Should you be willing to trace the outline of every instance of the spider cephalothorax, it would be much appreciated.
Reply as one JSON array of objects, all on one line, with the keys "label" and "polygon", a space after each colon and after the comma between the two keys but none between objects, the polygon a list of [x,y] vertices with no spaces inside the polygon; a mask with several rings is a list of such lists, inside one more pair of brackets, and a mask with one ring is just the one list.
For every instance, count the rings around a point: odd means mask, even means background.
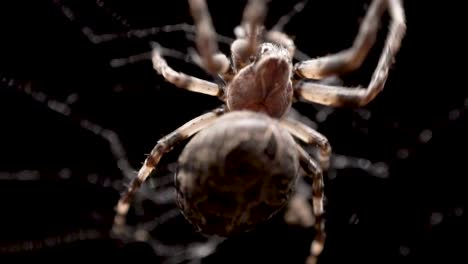
[{"label": "spider cephalothorax", "polygon": [[[126,192],[119,201],[113,231],[121,233],[133,196],[161,159],[162,155],[170,150],[177,144],[193,136],[179,158],[180,167],[176,177],[178,204],[188,220],[194,224],[200,231],[211,234],[226,235],[247,230],[272,216],[288,202],[293,188],[299,166],[312,180],[312,198],[316,233],[307,263],[314,262],[323,249],[325,241],[323,200],[324,195],[322,171],[328,168],[331,148],[326,137],[315,130],[285,115],[290,108],[294,98],[300,101],[335,106],[362,106],[372,101],[383,88],[388,76],[389,70],[399,49],[406,30],[405,14],[400,0],[373,0],[362,23],[358,35],[350,48],[335,54],[291,64],[295,49],[294,42],[284,33],[273,30],[265,30],[263,23],[267,8],[267,0],[249,0],[244,12],[241,24],[235,31],[238,38],[231,44],[231,60],[218,51],[214,30],[205,0],[189,0],[190,9],[197,29],[196,42],[201,66],[214,76],[223,78],[226,85],[220,85],[175,71],[168,65],[156,47],[152,59],[154,69],[168,81],[181,88],[218,97],[225,103],[222,107],[194,118],[158,141]],[[292,76],[319,79],[353,70],[359,67],[375,42],[380,18],[387,9],[392,19],[383,51],[368,87],[353,89],[314,82],[293,80]],[[292,137],[319,148],[317,163]]]},{"label": "spider cephalothorax", "polygon": [[238,72],[227,87],[227,93],[226,100],[228,109],[237,110],[248,110],[265,113],[273,117],[279,118],[283,116],[289,108],[292,102],[293,94],[292,84],[290,79],[292,72],[292,61],[291,56],[286,48],[272,43],[262,43],[258,48],[253,61]]}]

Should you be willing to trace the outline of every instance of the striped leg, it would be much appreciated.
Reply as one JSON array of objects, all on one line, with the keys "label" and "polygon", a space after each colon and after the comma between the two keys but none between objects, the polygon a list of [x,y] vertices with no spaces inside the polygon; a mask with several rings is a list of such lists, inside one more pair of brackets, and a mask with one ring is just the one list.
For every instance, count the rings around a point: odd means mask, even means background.
[{"label": "striped leg", "polygon": [[255,54],[258,44],[259,39],[258,39],[261,32],[266,15],[267,11],[267,0],[249,0],[243,14],[243,19],[241,23],[245,28],[247,32],[247,38],[248,42],[246,47],[247,53],[251,56]]},{"label": "striped leg", "polygon": [[250,63],[250,58],[255,55],[260,39],[261,34],[263,30],[263,25],[267,12],[267,2],[270,0],[249,0],[244,10],[243,17],[240,25],[236,29],[237,40],[233,42],[231,49],[234,65],[237,70],[241,69],[246,65]]},{"label": "striped leg", "polygon": [[160,139],[149,155],[146,159],[143,166],[140,169],[136,178],[134,178],[126,192],[122,195],[116,207],[116,215],[114,221],[113,232],[120,234],[124,231],[125,219],[134,196],[142,184],[147,178],[159,162],[163,154],[167,153],[169,151],[176,145],[214,122],[218,117],[224,113],[224,108],[218,108],[218,109],[211,111],[193,119],[166,136]]},{"label": "striped leg", "polygon": [[300,163],[305,172],[312,178],[312,189],[313,211],[315,218],[314,227],[316,231],[316,235],[314,239],[311,244],[310,253],[309,257],[307,259],[307,264],[317,263],[317,259],[323,250],[326,238],[325,227],[324,210],[323,206],[324,194],[324,186],[322,170],[320,168],[304,149],[298,145],[297,146],[299,157]]},{"label": "striped leg", "polygon": [[298,121],[288,118],[280,120],[280,124],[284,127],[294,136],[306,143],[316,145],[320,148],[319,157],[320,165],[322,170],[328,170],[330,161],[331,147],[329,143],[327,138],[315,130],[305,125]]},{"label": "striped leg", "polygon": [[195,92],[221,97],[223,96],[224,92],[216,83],[211,82],[187,75],[183,73],[177,72],[170,67],[160,53],[160,50],[156,47],[153,52],[152,59],[153,66],[156,71],[160,74],[169,82],[179,87],[190,91]]},{"label": "striped leg", "polygon": [[335,54],[301,62],[296,65],[296,69],[298,74],[306,78],[319,79],[323,78],[331,74],[338,74],[357,69],[362,63],[371,48],[374,44],[379,26],[380,19],[386,8],[387,4],[387,0],[374,0],[371,4],[361,25],[352,47]]},{"label": "striped leg", "polygon": [[381,14],[388,3],[390,14],[392,19],[389,31],[380,59],[367,88],[362,88],[352,89],[347,87],[323,85],[307,82],[299,82],[295,89],[296,97],[300,100],[333,106],[354,106],[358,107],[366,105],[376,97],[382,90],[388,77],[389,70],[401,45],[402,40],[406,32],[406,26],[404,10],[400,0],[374,0],[362,25],[354,46],[350,49],[338,54],[299,63],[295,67],[298,74],[306,78],[322,78],[328,75],[349,70],[359,66],[370,48],[370,44],[374,43],[377,26],[377,19]]},{"label": "striped leg", "polygon": [[205,0],[189,0],[190,9],[196,28],[196,45],[202,61],[202,64],[207,71],[213,75],[226,73],[229,69],[230,64],[229,61],[225,55],[219,52],[218,47],[216,34]]}]

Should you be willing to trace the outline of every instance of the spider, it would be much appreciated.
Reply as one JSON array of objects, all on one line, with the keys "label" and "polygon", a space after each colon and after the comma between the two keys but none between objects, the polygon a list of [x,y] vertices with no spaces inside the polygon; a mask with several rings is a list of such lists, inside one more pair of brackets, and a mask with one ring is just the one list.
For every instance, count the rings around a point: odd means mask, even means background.
[{"label": "spider", "polygon": [[[189,5],[196,29],[196,45],[200,65],[209,73],[224,80],[224,84],[217,84],[175,71],[167,64],[158,47],[154,48],[152,56],[153,68],[167,81],[180,88],[217,97],[224,103],[221,107],[194,118],[158,141],[126,191],[118,201],[113,229],[117,233],[122,231],[133,196],[155,168],[163,155],[185,140],[191,138],[178,158],[179,167],[175,177],[177,203],[186,219],[202,233],[226,236],[250,230],[260,223],[269,219],[283,208],[290,200],[300,167],[312,180],[312,202],[316,233],[311,245],[308,263],[315,262],[323,250],[325,242],[324,195],[323,171],[328,170],[331,147],[326,137],[315,130],[286,116],[293,103],[299,101],[339,107],[362,107],[374,99],[382,90],[388,77],[388,73],[406,32],[406,24],[404,10],[400,0],[372,0],[352,47],[335,54],[308,60],[300,61],[293,65],[292,58],[295,51],[295,43],[285,33],[266,29],[263,24],[267,11],[268,0],[249,0],[244,10],[241,24],[235,29],[236,39],[231,45],[231,59],[219,52],[211,19],[205,0],[189,0]],[[388,10],[392,20],[379,61],[367,88],[353,88],[321,84],[316,82],[307,82],[307,79],[319,80],[332,75],[342,74],[359,68],[375,41],[381,17]],[[311,157],[296,140],[319,147],[318,161]]]}]

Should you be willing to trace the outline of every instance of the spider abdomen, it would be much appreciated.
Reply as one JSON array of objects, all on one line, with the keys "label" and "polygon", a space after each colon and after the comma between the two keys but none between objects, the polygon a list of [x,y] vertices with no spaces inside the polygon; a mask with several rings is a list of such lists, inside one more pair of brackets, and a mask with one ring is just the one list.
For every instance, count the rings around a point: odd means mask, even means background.
[{"label": "spider abdomen", "polygon": [[206,234],[214,234],[223,236],[252,229],[257,224],[271,217],[285,205],[292,193],[299,165],[296,152],[295,143],[292,137],[278,126],[276,121],[263,114],[244,111],[227,113],[211,126],[197,134],[186,146],[179,159],[179,169],[176,176],[177,202],[185,217],[200,231]]}]

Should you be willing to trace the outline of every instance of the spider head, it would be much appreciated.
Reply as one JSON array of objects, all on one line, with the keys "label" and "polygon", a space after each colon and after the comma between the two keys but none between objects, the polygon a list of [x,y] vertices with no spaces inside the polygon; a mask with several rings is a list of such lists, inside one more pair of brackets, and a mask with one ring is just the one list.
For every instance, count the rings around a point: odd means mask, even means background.
[{"label": "spider head", "polygon": [[292,60],[289,52],[285,47],[270,43],[263,43],[258,48],[249,65],[240,70],[230,83],[227,90],[227,105],[230,110],[247,110],[266,113],[270,116],[278,118],[284,115],[291,105],[292,101],[293,91],[291,82],[292,68]]},{"label": "spider head", "polygon": [[282,46],[267,42],[263,43],[258,47],[254,62],[253,62],[255,71],[261,76],[265,77],[265,80],[269,80],[274,83],[286,83],[289,81],[292,70],[292,61],[291,56],[288,50]]}]

